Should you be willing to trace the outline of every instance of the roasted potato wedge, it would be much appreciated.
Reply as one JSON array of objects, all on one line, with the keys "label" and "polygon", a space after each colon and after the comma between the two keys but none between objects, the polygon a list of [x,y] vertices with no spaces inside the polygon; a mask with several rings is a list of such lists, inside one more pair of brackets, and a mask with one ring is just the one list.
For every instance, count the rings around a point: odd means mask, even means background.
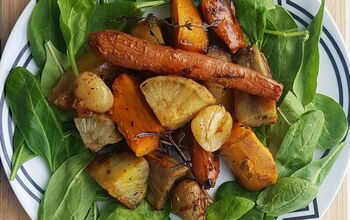
[{"label": "roasted potato wedge", "polygon": [[132,35],[138,38],[157,44],[165,44],[164,41],[160,28],[156,22],[152,21],[148,22],[144,21],[139,23],[138,23],[136,27],[134,27],[131,31],[131,35]]},{"label": "roasted potato wedge", "polygon": [[245,40],[240,26],[235,17],[234,11],[234,7],[231,1],[227,0],[203,0],[201,3],[201,10],[204,17],[207,23],[212,23],[216,21],[220,21],[217,26],[211,28],[216,34],[227,46],[232,54],[236,53],[238,49],[245,47]]},{"label": "roasted potato wedge", "polygon": [[[176,27],[174,31],[174,36],[176,47],[177,48],[189,51],[197,52],[202,53],[206,53],[208,45],[209,40],[208,39],[207,33],[202,27],[202,21],[196,7],[193,4],[191,0],[171,0],[172,14],[172,18],[174,23],[178,24],[183,27]],[[184,25],[191,23],[191,28],[184,27]]]},{"label": "roasted potato wedge", "polygon": [[232,118],[229,112],[226,111],[224,107],[217,105],[213,105],[204,108],[198,112],[194,118],[191,123],[191,129],[194,137],[198,143],[204,150],[209,152],[213,152],[219,149],[226,141],[230,137],[232,125]]},{"label": "roasted potato wedge", "polygon": [[191,134],[189,149],[191,160],[192,168],[192,172],[198,184],[205,189],[209,189],[215,186],[216,181],[219,175],[220,170],[220,166],[219,159],[217,152],[213,152],[215,153],[205,151],[197,142]]},{"label": "roasted potato wedge", "polygon": [[145,157],[149,164],[150,172],[148,183],[148,189],[146,195],[146,200],[157,210],[162,209],[168,198],[170,190],[172,189],[176,181],[182,178],[188,173],[189,169],[185,164],[179,165],[179,162],[167,155],[163,153],[155,151],[155,152],[149,154]]},{"label": "roasted potato wedge", "polygon": [[212,94],[203,86],[189,79],[175,76],[158,76],[145,80],[141,85],[141,89],[148,103],[159,120],[162,126],[170,130],[175,130],[191,120],[195,114],[197,112],[204,107],[215,103],[215,100]]},{"label": "roasted potato wedge", "polygon": [[182,218],[184,220],[204,220],[205,218],[206,210],[209,205],[210,201],[208,196],[199,186],[196,181],[187,179],[179,183],[174,189],[171,196],[172,208],[175,214]]},{"label": "roasted potato wedge", "polygon": [[109,153],[97,157],[88,165],[87,170],[90,175],[96,180],[99,185],[105,189],[108,193],[110,195],[129,208],[135,208],[139,202],[143,200],[146,194],[147,186],[147,182],[149,174],[149,169],[148,162],[142,157],[135,157],[131,152],[121,152],[117,153]]},{"label": "roasted potato wedge", "polygon": [[277,177],[277,169],[273,158],[270,152],[259,140],[254,133],[251,128],[247,127],[240,123],[235,123],[232,128],[232,132],[230,137],[220,150],[221,154],[228,164],[235,176],[242,186],[251,191],[258,191],[263,189],[269,185],[276,183]]},{"label": "roasted potato wedge", "polygon": [[138,84],[134,78],[126,74],[122,74],[117,77],[113,85],[114,104],[110,111],[112,120],[118,125],[118,128],[125,138],[129,146],[135,153],[139,157],[143,156],[153,151],[158,148],[160,139],[158,136],[137,137],[138,134],[145,132],[155,132],[159,133],[165,130],[160,124],[158,120],[148,105],[142,94]]},{"label": "roasted potato wedge", "polygon": [[97,113],[104,113],[108,111],[113,105],[113,97],[112,93],[108,87],[102,79],[97,75],[92,72],[83,72],[76,78],[75,83],[75,90],[74,88],[75,100],[73,106],[78,112],[89,112],[89,111]]},{"label": "roasted potato wedge", "polygon": [[78,117],[74,119],[75,124],[80,134],[82,140],[85,146],[91,150],[95,152],[101,150],[105,145],[109,144],[113,144],[118,142],[122,140],[123,136],[119,133],[115,125],[111,119],[105,115],[93,115],[89,117]]},{"label": "roasted potato wedge", "polygon": [[[275,123],[277,120],[277,115],[276,102],[272,100],[257,96],[248,94],[240,91],[235,91],[235,102],[234,107],[236,116],[238,121],[248,126],[255,127]],[[252,69],[258,72],[267,77],[271,77],[270,69],[265,56],[261,53],[256,45],[252,45],[252,46],[242,49],[237,53],[235,58],[237,63],[241,65]]]}]

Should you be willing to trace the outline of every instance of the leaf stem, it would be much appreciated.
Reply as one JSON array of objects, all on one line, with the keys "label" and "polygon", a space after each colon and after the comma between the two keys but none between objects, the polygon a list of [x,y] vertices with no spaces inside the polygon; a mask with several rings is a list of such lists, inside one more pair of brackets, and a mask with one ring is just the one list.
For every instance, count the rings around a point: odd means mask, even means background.
[{"label": "leaf stem", "polygon": [[309,31],[307,30],[303,31],[291,32],[283,32],[279,31],[269,30],[266,29],[264,33],[266,34],[278,36],[285,37],[289,37],[304,36],[304,41],[306,41],[309,37]]},{"label": "leaf stem", "polygon": [[147,7],[152,7],[161,5],[167,3],[167,2],[162,0],[158,0],[156,1],[152,1],[138,2],[136,3],[136,7],[137,9],[141,9]]},{"label": "leaf stem", "polygon": [[78,77],[79,73],[77,65],[75,59],[74,54],[71,47],[69,47],[68,52],[68,56],[70,61],[74,76],[77,77]]}]

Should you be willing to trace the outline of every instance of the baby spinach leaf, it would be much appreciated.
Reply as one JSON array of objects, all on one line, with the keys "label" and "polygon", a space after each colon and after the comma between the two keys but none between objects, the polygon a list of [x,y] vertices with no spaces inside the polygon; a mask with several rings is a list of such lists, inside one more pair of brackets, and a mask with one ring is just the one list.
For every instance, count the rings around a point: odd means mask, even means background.
[{"label": "baby spinach leaf", "polygon": [[317,14],[311,23],[308,28],[309,34],[309,39],[303,43],[302,62],[299,70],[296,76],[293,87],[293,91],[304,106],[310,103],[313,99],[315,95],[317,87],[317,80],[319,69],[319,43],[323,25],[322,26],[325,3],[325,0],[322,0],[321,6]]},{"label": "baby spinach leaf", "polygon": [[266,26],[266,15],[268,10],[275,8],[275,5],[272,0],[235,0],[234,3],[235,8],[236,16],[245,34],[249,39],[252,44],[257,44],[259,45],[262,41],[264,33]]},{"label": "baby spinach leaf", "polygon": [[[304,107],[302,105],[298,99],[292,92],[288,92],[286,96],[284,97],[283,101],[278,108],[278,110],[280,114],[290,126],[292,124],[294,123],[298,120],[299,120],[301,116],[305,111]],[[317,110],[315,109],[314,109],[312,110]]]},{"label": "baby spinach leaf", "polygon": [[87,150],[82,153],[74,156],[66,160],[51,177],[47,186],[44,197],[41,202],[39,212],[39,220],[84,219],[88,212],[94,200],[96,188],[96,183],[84,171],[85,168],[93,158],[93,154]]},{"label": "baby spinach leaf", "polygon": [[126,208],[122,205],[118,203],[115,202],[106,207],[99,219],[100,220],[130,220],[128,219],[137,220],[167,220],[169,219],[170,211],[171,207],[169,202],[165,205],[167,206],[162,209],[164,210],[157,211],[153,210],[151,206],[145,201],[142,201],[138,206],[137,208],[133,210]]},{"label": "baby spinach leaf", "polygon": [[319,110],[323,112],[325,117],[325,122],[323,127],[322,134],[318,142],[317,146],[323,149],[329,149],[335,146],[341,142],[345,138],[348,128],[348,124],[346,116],[344,111],[340,105],[336,101],[329,97],[321,94],[316,94],[312,102],[306,106],[306,110]]},{"label": "baby spinach leaf", "polygon": [[45,46],[44,46],[47,41],[51,41],[54,46],[62,52],[66,50],[65,43],[61,31],[59,27],[59,16],[60,12],[57,4],[57,0],[40,0],[35,6],[32,12],[31,17],[28,23],[28,40],[29,38],[31,52],[36,63],[40,68],[43,68],[46,60],[46,55]]},{"label": "baby spinach leaf", "polygon": [[85,218],[83,219],[86,220],[96,220],[98,219],[100,215],[99,216],[99,211],[96,201],[94,201],[91,206]]},{"label": "baby spinach leaf", "polygon": [[46,97],[50,95],[52,90],[56,85],[60,78],[64,72],[64,70],[68,68],[69,66],[69,62],[67,57],[55,48],[51,41],[48,41],[45,45],[45,49],[47,56],[45,65],[41,75],[41,89],[43,93]]},{"label": "baby spinach leaf", "polygon": [[218,200],[223,199],[230,196],[236,196],[245,198],[250,200],[255,201],[259,194],[259,192],[251,192],[246,190],[239,185],[234,181],[230,181],[223,183],[218,189],[216,195],[216,199]]},{"label": "baby spinach leaf", "polygon": [[65,41],[67,45],[67,56],[69,59],[72,67],[73,73],[77,76],[79,72],[76,64],[75,57],[79,50],[86,40],[89,28],[90,19],[95,9],[97,4],[96,0],[59,0],[57,1],[60,11],[60,27]]},{"label": "baby spinach leaf", "polygon": [[[302,38],[297,36],[293,37],[286,37],[277,35],[267,34],[265,33],[262,44],[261,49],[268,61],[271,71],[273,79],[274,79],[280,82],[284,85],[284,94],[292,89],[294,80],[299,69],[301,62],[301,54]],[[273,9],[268,11],[267,16],[266,28],[273,31],[290,33],[298,31],[298,27],[296,23],[292,17],[287,10],[280,6],[275,5],[277,6]]]},{"label": "baby spinach leaf", "polygon": [[264,126],[259,127],[253,128],[253,130],[255,134],[261,143],[265,146],[267,146],[267,140],[266,127]]},{"label": "baby spinach leaf", "polygon": [[264,220],[264,216],[265,214],[258,209],[257,209],[255,205],[252,209],[251,209],[245,214],[240,218],[238,219],[241,220]]},{"label": "baby spinach leaf", "polygon": [[248,199],[241,197],[232,196],[228,196],[224,198],[215,202],[208,207],[206,215],[206,219],[209,220],[226,219],[235,220],[240,218],[241,217],[251,209],[253,208],[255,203],[252,201]]},{"label": "baby spinach leaf", "polygon": [[30,160],[36,156],[29,148],[27,144],[25,142],[23,137],[18,128],[16,126],[13,138],[13,145],[14,151],[11,162],[11,174],[9,179],[11,180],[11,181],[15,179],[17,173],[22,164],[26,163],[25,162]]},{"label": "baby spinach leaf", "polygon": [[308,181],[299,178],[293,177],[282,177],[276,184],[265,189],[259,196],[257,200],[257,204],[259,209],[264,212],[271,216],[277,216],[294,211],[298,209],[306,207],[310,202],[314,199],[318,192],[318,186]]},{"label": "baby spinach leaf", "polygon": [[345,143],[341,143],[330,153],[325,157],[321,159],[313,161],[311,163],[292,174],[292,177],[296,177],[307,180],[316,185],[320,186],[329,172],[337,158],[344,148],[345,147]]},{"label": "baby spinach leaf", "polygon": [[311,162],[313,154],[315,148],[322,131],[322,127],[324,123],[324,117],[322,111],[314,111],[303,114],[299,120],[290,126],[284,138],[280,148],[276,155],[275,159],[276,163],[278,169],[279,177],[289,176],[297,170],[303,167]]}]

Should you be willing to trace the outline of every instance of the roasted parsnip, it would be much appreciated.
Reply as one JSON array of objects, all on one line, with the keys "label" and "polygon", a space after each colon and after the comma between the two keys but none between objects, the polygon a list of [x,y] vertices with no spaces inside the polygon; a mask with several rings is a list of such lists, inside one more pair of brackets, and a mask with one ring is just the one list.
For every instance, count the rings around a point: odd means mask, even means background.
[{"label": "roasted parsnip", "polygon": [[164,41],[161,31],[160,27],[158,25],[155,21],[144,21],[139,23],[138,23],[136,27],[134,27],[131,31],[131,35],[132,35],[136,37],[147,41],[152,43],[159,44],[165,44]]},{"label": "roasted parsnip", "polygon": [[251,128],[247,127],[240,123],[234,123],[230,137],[220,150],[221,154],[233,172],[235,176],[242,186],[251,191],[258,191],[263,189],[269,185],[275,183],[277,179],[277,169],[273,158],[270,152],[259,140],[254,133]]}]

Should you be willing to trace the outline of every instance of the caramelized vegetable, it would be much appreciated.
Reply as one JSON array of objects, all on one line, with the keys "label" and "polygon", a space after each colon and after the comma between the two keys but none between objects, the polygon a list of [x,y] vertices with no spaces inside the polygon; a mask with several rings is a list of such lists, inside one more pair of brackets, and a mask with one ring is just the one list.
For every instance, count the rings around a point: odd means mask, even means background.
[{"label": "caramelized vegetable", "polygon": [[219,158],[217,153],[215,152],[213,153],[205,151],[197,142],[193,136],[192,136],[190,140],[189,151],[190,152],[192,168],[192,172],[195,177],[198,184],[205,189],[209,189],[215,186],[215,184],[219,174],[220,168]]},{"label": "caramelized vegetable", "polygon": [[227,51],[216,45],[210,45],[208,51],[207,56],[218,59],[224,61],[228,62],[232,62],[232,55]]},{"label": "caramelized vegetable", "polygon": [[226,110],[230,112],[232,117],[235,115],[233,115],[234,111],[234,97],[235,93],[233,89],[229,88],[227,88],[219,84],[210,82],[203,82],[203,84],[211,93],[214,97],[216,101],[216,104],[225,107]]},{"label": "caramelized vegetable", "polygon": [[197,112],[204,107],[209,105],[214,104],[215,100],[211,93],[203,86],[189,79],[175,76],[158,76],[145,80],[140,87],[148,103],[159,120],[162,126],[170,130],[175,130],[182,126],[193,118],[196,112]]},{"label": "caramelized vegetable", "polygon": [[191,0],[172,0],[172,16],[173,22],[182,26],[186,24],[191,24],[191,28],[183,27],[179,27],[175,28],[174,32],[174,36],[176,47],[177,48],[189,51],[197,52],[202,53],[206,53],[208,45],[208,38],[207,33],[202,27],[202,21],[196,7],[193,4]]},{"label": "caramelized vegetable", "polygon": [[168,198],[170,190],[172,189],[176,181],[182,178],[188,173],[189,169],[185,164],[180,165],[176,160],[165,154],[156,151],[147,155],[146,158],[149,164],[150,172],[148,183],[148,188],[146,196],[147,201],[156,209],[158,210],[162,209]]},{"label": "caramelized vegetable", "polygon": [[110,90],[101,78],[95,74],[91,72],[82,72],[75,81],[75,88],[74,92],[75,96],[75,100],[73,106],[78,112],[90,111],[98,113],[104,113],[108,111],[112,107],[113,103],[113,96]]},{"label": "caramelized vegetable", "polygon": [[231,132],[232,124],[232,118],[229,112],[226,111],[224,107],[217,105],[213,105],[204,108],[198,112],[194,119],[192,120],[191,125],[191,129],[194,137],[198,143],[204,150],[209,152],[213,152],[219,149],[225,142],[229,137]]},{"label": "caramelized vegetable", "polygon": [[131,69],[148,71],[159,74],[178,75],[197,80],[215,82],[230,88],[235,88],[253,94],[269,98],[274,100],[278,100],[281,94],[283,89],[282,85],[269,78],[265,77],[254,71],[229,62],[226,62],[200,54],[181,50],[176,50],[170,47],[153,44],[136,38],[124,33],[113,30],[105,30],[97,32],[91,34],[89,38],[89,44],[91,49],[108,61],[115,65]]},{"label": "caramelized vegetable", "polygon": [[206,210],[210,202],[208,196],[199,186],[196,181],[187,179],[179,183],[173,190],[171,200],[172,204],[172,208],[175,214],[182,218],[184,220],[204,220],[205,216]]},{"label": "caramelized vegetable", "polygon": [[88,173],[112,196],[129,208],[135,208],[139,202],[143,200],[146,194],[147,186],[147,181],[149,174],[149,167],[147,161],[141,157],[135,157],[132,153],[126,152],[120,152],[118,153],[109,153],[97,157],[91,162],[87,168]]},{"label": "caramelized vegetable", "polygon": [[232,132],[230,137],[220,150],[220,152],[233,172],[235,176],[242,186],[251,191],[258,191],[263,189],[269,185],[276,183],[277,175],[277,169],[273,158],[270,152],[258,139],[251,129],[239,123],[235,123],[232,128]]},{"label": "caramelized vegetable", "polygon": [[245,47],[245,41],[242,30],[241,30],[240,26],[235,17],[234,11],[234,7],[231,1],[227,0],[203,0],[201,3],[201,10],[206,22],[211,23],[218,20],[221,22],[215,27],[212,28],[216,34],[227,46],[232,54],[236,53],[238,49]]},{"label": "caramelized vegetable", "polygon": [[113,85],[114,104],[110,111],[112,120],[118,125],[118,128],[125,138],[128,144],[138,157],[148,154],[158,148],[160,139],[158,136],[137,137],[138,134],[145,132],[162,132],[164,130],[148,105],[142,94],[138,84],[134,78],[126,74],[123,74],[117,77]]},{"label": "caramelized vegetable", "polygon": [[[274,123],[277,121],[277,115],[276,102],[272,100],[261,97],[248,94],[240,91],[236,91],[235,96],[235,105],[234,103],[236,118],[237,116],[238,121],[246,125],[254,127]],[[254,45],[250,47],[240,50],[237,54],[236,58],[236,62],[241,65],[253,69],[267,77],[271,77],[269,66],[265,57],[259,50],[257,46]]]},{"label": "caramelized vegetable", "polygon": [[159,44],[165,44],[162,35],[161,30],[157,23],[155,22],[150,21],[150,22],[143,21],[143,22],[138,23],[136,27],[134,27],[131,31],[131,35],[136,37],[147,41],[152,43]]},{"label": "caramelized vegetable", "polygon": [[113,144],[118,142],[122,140],[122,136],[118,131],[113,122],[110,118],[104,115],[93,115],[89,117],[83,117],[85,118],[78,117],[74,119],[75,124],[80,134],[81,138],[83,142],[86,147],[93,151],[98,151],[108,144]]}]

